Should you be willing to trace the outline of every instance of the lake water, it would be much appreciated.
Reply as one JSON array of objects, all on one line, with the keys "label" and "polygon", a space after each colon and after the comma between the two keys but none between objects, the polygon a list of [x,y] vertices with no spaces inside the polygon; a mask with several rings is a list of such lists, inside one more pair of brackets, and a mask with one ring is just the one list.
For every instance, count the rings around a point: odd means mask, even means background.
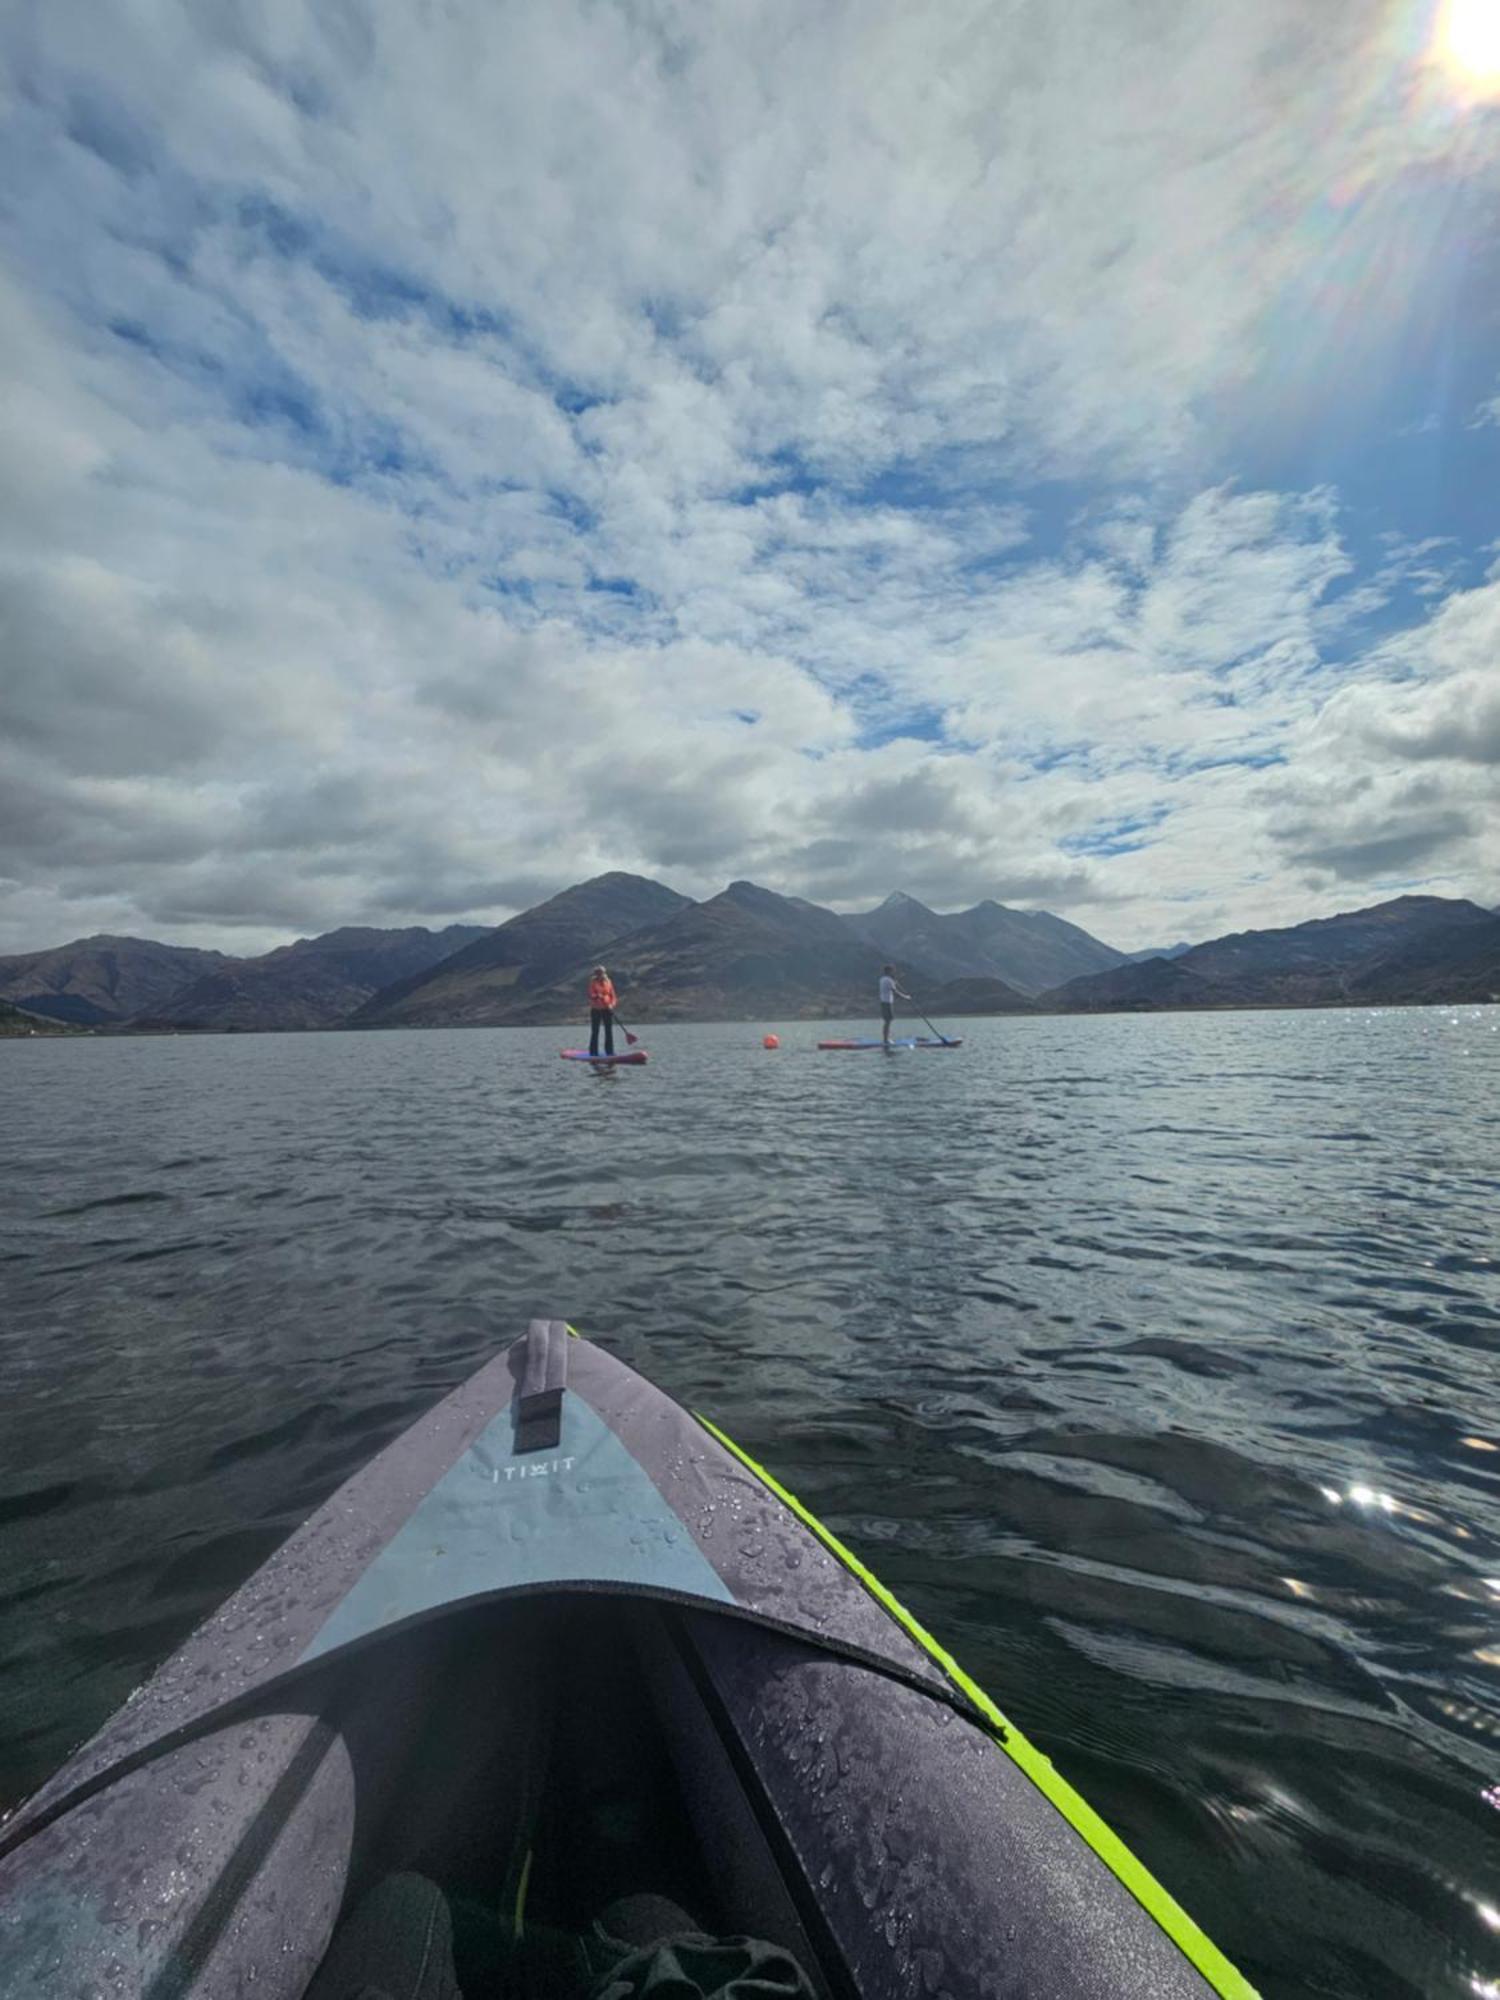
[{"label": "lake water", "polygon": [[0,1043],[5,1228],[0,1240],[0,1802],[30,1789],[350,1471],[537,1314],[565,1316],[725,1426],[860,1553],[1059,1764],[1269,1996],[1500,1994],[1500,1765],[1500,1009],[978,1021],[961,1053],[818,1055],[807,1023],[763,1053],[757,1025],[654,1028],[650,1067],[607,1077],[556,1060],[559,1030]]}]

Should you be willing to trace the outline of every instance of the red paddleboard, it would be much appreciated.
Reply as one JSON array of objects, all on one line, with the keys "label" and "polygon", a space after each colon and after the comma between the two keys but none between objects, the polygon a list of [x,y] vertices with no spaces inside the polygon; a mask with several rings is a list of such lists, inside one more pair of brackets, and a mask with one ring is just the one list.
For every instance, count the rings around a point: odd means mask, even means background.
[{"label": "red paddleboard", "polygon": [[647,1051],[641,1050],[611,1055],[602,1054],[594,1055],[582,1050],[565,1050],[559,1052],[562,1059],[610,1065],[639,1065],[648,1062]]}]

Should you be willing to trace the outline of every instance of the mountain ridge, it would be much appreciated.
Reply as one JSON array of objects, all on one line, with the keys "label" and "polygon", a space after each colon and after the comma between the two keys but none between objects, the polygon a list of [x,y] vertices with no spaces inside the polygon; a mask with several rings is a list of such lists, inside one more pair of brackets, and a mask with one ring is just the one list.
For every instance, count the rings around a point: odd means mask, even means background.
[{"label": "mountain ridge", "polygon": [[[788,898],[739,879],[715,896],[676,912],[664,922],[618,938],[610,951],[610,970],[620,993],[622,1017],[632,1020],[802,1018],[823,1018],[847,1012],[869,1013],[883,959],[879,950],[850,935],[838,914],[799,898]],[[522,1024],[576,1016],[588,962],[582,957],[548,986],[528,997],[508,1018]]]},{"label": "mountain ridge", "polygon": [[[1136,1011],[1172,1007],[1193,1008],[1338,1005],[1384,993],[1395,999],[1405,997],[1400,961],[1416,948],[1431,997],[1446,997],[1442,972],[1457,948],[1452,941],[1500,922],[1492,913],[1467,900],[1410,895],[1293,926],[1238,932],[1209,940],[1172,959],[1153,959],[1070,981],[1043,996],[1043,1004],[1061,1011]],[[1479,948],[1470,976],[1482,981],[1486,962]],[[1383,977],[1376,977],[1383,962],[1397,961]]]},{"label": "mountain ridge", "polygon": [[25,1011],[84,1027],[117,1026],[170,997],[191,979],[237,961],[222,953],[102,932],[47,949],[0,959],[0,997]]},{"label": "mountain ridge", "polygon": [[[653,879],[614,870],[564,890],[497,926],[450,925],[445,930],[344,927],[249,959],[106,933],[0,960],[0,1002],[23,1012],[14,1034],[36,1019],[94,1032],[535,1024],[578,1020],[585,1012],[587,972],[603,955],[613,971],[627,1020],[871,1017],[880,967],[890,960],[924,1013],[1088,1012],[1283,1006],[1426,1004],[1500,999],[1500,914],[1463,899],[1410,895],[1290,926],[1241,931],[1155,954],[1122,953],[1046,912],[1015,912],[991,899],[945,916],[898,890],[873,911],[845,915],[738,877],[716,896],[697,903]],[[993,971],[957,969],[1003,961],[1020,940],[1032,973],[1047,953],[1083,954],[1104,966],[1038,991]]]},{"label": "mountain ridge", "polygon": [[877,909],[845,918],[844,923],[894,957],[904,955],[940,978],[992,978],[1032,998],[1071,977],[1112,968],[1127,957],[1087,932],[1048,912],[1017,911],[988,898],[963,911],[940,914],[902,891],[895,891]]},{"label": "mountain ridge", "polygon": [[349,1017],[351,1026],[496,1025],[509,1014],[508,992],[543,984],[564,966],[605,951],[616,938],[692,903],[665,885],[620,871],[611,871],[571,887],[487,931],[446,962],[374,994]]},{"label": "mountain ridge", "polygon": [[282,947],[253,959],[233,961],[202,976],[166,1000],[154,1013],[132,1017],[138,1029],[164,1027],[245,1031],[323,1028],[342,1024],[359,1007],[394,980],[420,975],[486,933],[481,926],[452,925],[437,933],[420,926],[391,930],[348,926]]}]

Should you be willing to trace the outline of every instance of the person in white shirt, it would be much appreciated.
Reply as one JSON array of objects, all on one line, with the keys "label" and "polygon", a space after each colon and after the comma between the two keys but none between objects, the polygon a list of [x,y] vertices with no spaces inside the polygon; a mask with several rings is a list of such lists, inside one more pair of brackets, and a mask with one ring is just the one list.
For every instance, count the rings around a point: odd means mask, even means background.
[{"label": "person in white shirt", "polygon": [[887,964],[883,969],[879,982],[879,997],[882,1022],[882,1041],[888,1049],[891,1041],[891,1029],[894,1013],[894,1002],[897,997],[908,1000],[912,997],[896,984],[893,965]]}]

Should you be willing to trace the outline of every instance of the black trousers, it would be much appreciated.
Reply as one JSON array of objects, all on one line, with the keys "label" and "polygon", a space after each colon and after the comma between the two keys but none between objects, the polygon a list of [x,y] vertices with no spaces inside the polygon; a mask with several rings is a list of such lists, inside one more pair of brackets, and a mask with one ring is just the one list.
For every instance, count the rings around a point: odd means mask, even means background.
[{"label": "black trousers", "polygon": [[613,1010],[606,1008],[592,1008],[589,1053],[593,1055],[599,1054],[599,1042],[601,1027],[604,1035],[604,1053],[612,1055],[614,1051],[613,1031],[614,1027]]}]

